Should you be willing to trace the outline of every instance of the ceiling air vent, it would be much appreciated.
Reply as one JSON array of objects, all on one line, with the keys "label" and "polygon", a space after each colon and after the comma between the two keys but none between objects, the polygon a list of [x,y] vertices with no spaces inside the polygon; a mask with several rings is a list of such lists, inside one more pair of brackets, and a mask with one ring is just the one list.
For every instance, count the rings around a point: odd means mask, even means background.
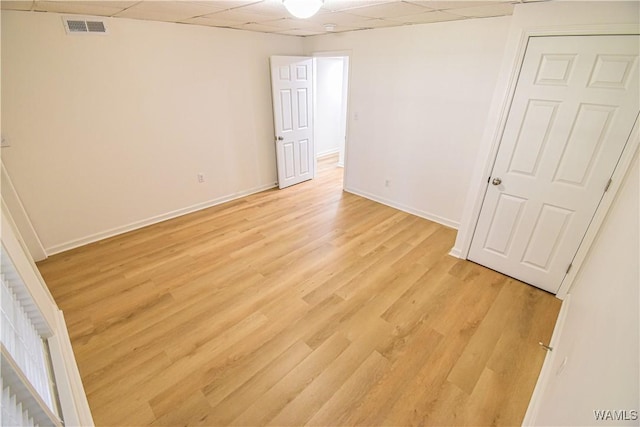
[{"label": "ceiling air vent", "polygon": [[107,34],[107,29],[104,21],[96,18],[62,17],[67,34]]}]

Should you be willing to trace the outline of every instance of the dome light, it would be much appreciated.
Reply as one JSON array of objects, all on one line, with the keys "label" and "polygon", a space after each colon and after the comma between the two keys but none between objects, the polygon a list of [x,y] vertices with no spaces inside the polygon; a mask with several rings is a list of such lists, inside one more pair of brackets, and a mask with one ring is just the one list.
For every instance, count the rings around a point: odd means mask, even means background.
[{"label": "dome light", "polygon": [[283,3],[288,12],[295,17],[303,19],[308,18],[316,14],[322,5],[323,1],[321,0],[283,0]]}]

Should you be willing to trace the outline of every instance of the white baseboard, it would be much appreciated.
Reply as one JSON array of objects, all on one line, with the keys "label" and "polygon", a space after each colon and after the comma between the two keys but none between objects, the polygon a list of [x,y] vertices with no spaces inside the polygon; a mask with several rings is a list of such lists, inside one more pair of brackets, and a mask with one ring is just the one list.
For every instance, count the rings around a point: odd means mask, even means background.
[{"label": "white baseboard", "polygon": [[220,197],[215,199],[200,203],[142,220],[101,232],[60,244],[46,248],[47,255],[53,255],[91,243],[121,234],[187,214],[251,195],[266,190],[277,187],[277,183],[273,183],[257,187],[244,191]]},{"label": "white baseboard", "polygon": [[549,345],[553,350],[547,352],[544,362],[531,398],[521,426],[535,426],[542,397],[544,391],[547,387],[552,375],[556,353],[554,350],[558,348],[570,304],[570,296],[568,293],[562,303]]},{"label": "white baseboard", "polygon": [[321,159],[319,158],[325,157],[331,155],[338,154],[340,151],[339,147],[334,149],[327,150],[325,151],[316,153],[316,159]]},{"label": "white baseboard", "polygon": [[423,211],[374,195],[364,191],[345,187],[344,191],[360,196],[397,209],[446,226],[451,228],[458,229],[460,223],[428,212]]},{"label": "white baseboard", "polygon": [[450,250],[449,254],[450,256],[461,259],[465,259],[462,256],[462,252],[460,248],[454,247]]}]

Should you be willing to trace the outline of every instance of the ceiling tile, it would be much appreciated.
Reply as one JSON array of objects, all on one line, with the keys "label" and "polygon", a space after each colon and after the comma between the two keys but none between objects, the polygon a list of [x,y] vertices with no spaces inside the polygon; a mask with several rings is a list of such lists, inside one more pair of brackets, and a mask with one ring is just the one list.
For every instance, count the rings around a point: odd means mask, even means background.
[{"label": "ceiling tile", "polygon": [[364,23],[363,27],[366,28],[380,28],[398,26],[402,25],[402,23],[388,20],[378,19],[369,19],[371,20],[364,21]]},{"label": "ceiling tile", "polygon": [[499,4],[495,4],[468,8],[456,9],[449,10],[450,13],[467,17],[490,17],[499,16],[512,15],[513,11],[514,5],[509,3],[501,3]]},{"label": "ceiling tile", "polygon": [[412,14],[423,13],[428,9],[422,6],[405,2],[393,2],[391,3],[387,3],[354,9],[349,10],[350,13],[360,16],[372,18],[389,18],[401,16],[407,16]]},{"label": "ceiling tile", "polygon": [[326,24],[330,23],[333,24],[350,26],[354,27],[358,27],[362,23],[372,18],[363,17],[344,12],[329,12],[327,13],[320,13],[309,18],[308,17],[308,21],[314,22],[322,24]]},{"label": "ceiling tile", "polygon": [[190,18],[180,22],[184,23],[189,24],[209,26],[218,27],[232,27],[240,25],[245,22],[234,21],[230,20],[217,19],[206,17],[197,17],[195,18]]},{"label": "ceiling tile", "polygon": [[255,31],[269,33],[274,33],[282,31],[282,28],[256,23],[249,23],[238,26],[234,26],[234,28],[245,30]]},{"label": "ceiling tile", "polygon": [[239,7],[258,2],[262,0],[213,0],[208,2],[213,6],[223,9],[230,9]]},{"label": "ceiling tile", "polygon": [[280,34],[298,36],[307,36],[320,35],[326,33],[324,32],[314,31],[310,30],[298,29],[293,29],[291,30],[287,30],[279,32],[277,33]]},{"label": "ceiling tile", "polygon": [[3,10],[19,10],[26,11],[31,10],[34,5],[34,0],[12,1],[8,1],[2,0],[0,3],[0,8]]},{"label": "ceiling tile", "polygon": [[271,20],[275,20],[273,16],[271,16],[254,13],[243,12],[243,8],[238,8],[240,9],[235,9],[223,11],[208,15],[204,16],[207,18],[234,21],[243,23],[256,22],[262,22]]},{"label": "ceiling tile", "polygon": [[402,17],[391,18],[389,19],[401,23],[411,24],[426,23],[443,22],[448,21],[465,19],[465,17],[444,12],[437,11],[430,12]]},{"label": "ceiling tile", "polygon": [[385,3],[389,3],[398,0],[325,0],[322,9],[329,11],[338,11],[370,6]]},{"label": "ceiling tile", "polygon": [[222,10],[218,7],[212,5],[211,2],[201,1],[142,1],[116,15],[118,17],[152,20],[167,21],[182,21],[189,18],[205,15]]},{"label": "ceiling tile", "polygon": [[264,0],[259,2],[246,5],[236,9],[235,10],[241,11],[249,13],[253,13],[271,16],[287,16],[289,15],[283,4],[281,0]]},{"label": "ceiling tile", "polygon": [[331,33],[336,33],[345,32],[363,29],[367,28],[363,26],[347,26],[337,25]]},{"label": "ceiling tile", "polygon": [[90,15],[105,16],[112,16],[137,3],[136,1],[113,1],[115,2],[104,1],[36,1],[34,10],[39,11],[62,13]]},{"label": "ceiling tile", "polygon": [[262,24],[281,28],[282,30],[297,29],[305,30],[313,32],[318,32],[323,33],[327,31],[323,24],[304,19],[286,18],[277,20],[262,22]]},{"label": "ceiling tile", "polygon": [[429,8],[439,10],[443,10],[461,8],[465,8],[489,5],[507,1],[511,0],[492,0],[494,1],[478,0],[465,1],[449,0],[440,1],[434,0],[406,0],[413,4],[429,7]]},{"label": "ceiling tile", "polygon": [[[471,1],[439,0],[326,0],[318,14],[306,20],[301,20],[291,17],[284,7],[281,0],[209,0],[205,1],[179,0],[143,0],[116,1],[66,0],[62,1],[44,0],[0,0],[3,9],[30,10],[87,15],[110,16],[160,21],[178,22],[188,24],[218,27],[231,27],[250,31],[271,32],[292,35],[326,34],[325,24],[336,24],[334,33],[364,29],[447,21],[472,17],[482,17],[510,15],[513,9],[512,0]],[[518,0],[522,2],[535,0]]]}]

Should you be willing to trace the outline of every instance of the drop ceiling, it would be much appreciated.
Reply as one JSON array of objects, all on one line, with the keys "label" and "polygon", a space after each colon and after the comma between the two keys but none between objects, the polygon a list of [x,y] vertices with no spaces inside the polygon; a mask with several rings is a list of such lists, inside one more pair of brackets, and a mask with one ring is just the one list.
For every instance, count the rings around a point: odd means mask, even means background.
[{"label": "drop ceiling", "polygon": [[285,9],[281,0],[171,1],[154,0],[134,1],[52,1],[27,0],[11,1],[1,0],[2,10],[15,10],[123,18],[169,22],[299,36],[305,36],[387,27],[511,15],[515,4],[534,0],[456,1],[414,0],[325,0],[323,6],[316,15],[308,19],[294,19]]}]

